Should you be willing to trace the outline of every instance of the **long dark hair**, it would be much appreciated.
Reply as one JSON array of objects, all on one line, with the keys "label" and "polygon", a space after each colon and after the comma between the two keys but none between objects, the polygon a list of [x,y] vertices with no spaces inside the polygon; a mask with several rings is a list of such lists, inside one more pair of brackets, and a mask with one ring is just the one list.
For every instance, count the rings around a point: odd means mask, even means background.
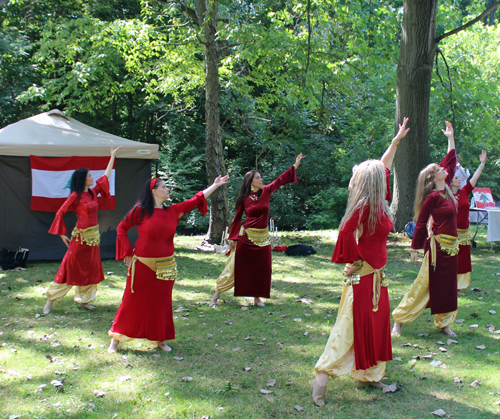
[{"label": "long dark hair", "polygon": [[[79,168],[73,172],[71,179],[70,190],[71,192],[75,192],[78,194],[79,198],[84,191],[85,187],[86,181],[89,170],[88,168]],[[89,187],[88,191],[91,195],[92,199],[94,197],[91,189]]]},{"label": "long dark hair", "polygon": [[[252,170],[248,172],[244,175],[244,177],[243,182],[241,186],[240,191],[237,197],[235,207],[237,211],[239,207],[243,202],[251,193],[251,185],[255,174],[259,172],[256,170]],[[262,190],[258,190],[258,197],[260,197]]]},{"label": "long dark hair", "polygon": [[[140,207],[142,210],[141,212],[140,223],[143,219],[146,213],[149,219],[154,213],[154,200],[152,192],[150,188],[150,180],[147,180],[142,189],[138,200],[134,206],[133,211],[134,214]],[[153,188],[153,189],[157,189],[162,179],[158,179]]]}]

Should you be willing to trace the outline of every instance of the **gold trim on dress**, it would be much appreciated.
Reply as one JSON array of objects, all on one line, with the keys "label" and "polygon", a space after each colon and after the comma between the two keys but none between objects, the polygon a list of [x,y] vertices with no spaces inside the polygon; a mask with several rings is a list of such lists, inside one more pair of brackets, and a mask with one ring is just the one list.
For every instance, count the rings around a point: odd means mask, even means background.
[{"label": "gold trim on dress", "polygon": [[177,278],[177,273],[178,273],[176,261],[173,255],[165,257],[156,258],[152,258],[140,257],[133,255],[131,265],[129,266],[127,274],[131,276],[131,293],[134,293],[133,287],[135,276],[135,264],[137,260],[138,260],[156,273],[156,279],[162,280],[175,281]]},{"label": "gold trim on dress", "polygon": [[472,237],[473,237],[473,233],[467,228],[468,229],[457,229],[458,233],[458,241],[459,245],[471,245]]},{"label": "gold trim on dress", "polygon": [[245,231],[250,241],[257,246],[262,247],[267,246],[271,244],[271,238],[268,227],[262,229],[258,228],[246,228]]},{"label": "gold trim on dress", "polygon": [[430,235],[431,260],[431,265],[436,269],[437,254],[437,250],[436,241],[438,242],[441,250],[451,256],[456,256],[459,252],[459,243],[457,237],[444,234],[439,235]]},{"label": "gold trim on dress", "polygon": [[368,275],[373,273],[373,285],[372,296],[373,310],[374,312],[378,311],[378,305],[380,298],[380,287],[388,287],[388,282],[384,271],[385,265],[378,269],[374,269],[370,264],[365,261],[362,262],[362,267],[358,270],[352,275],[346,277],[344,280],[346,286],[351,285],[359,284],[361,277]]},{"label": "gold trim on dress", "polygon": [[99,246],[100,242],[99,225],[95,225],[84,229],[80,229],[75,226],[70,236],[78,242],[78,238],[82,244],[84,243],[90,246]]}]

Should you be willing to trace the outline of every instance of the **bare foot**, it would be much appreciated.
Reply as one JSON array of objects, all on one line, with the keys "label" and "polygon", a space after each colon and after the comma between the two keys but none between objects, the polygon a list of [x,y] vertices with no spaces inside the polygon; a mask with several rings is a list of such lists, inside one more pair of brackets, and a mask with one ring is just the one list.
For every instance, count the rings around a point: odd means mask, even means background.
[{"label": "bare foot", "polygon": [[254,299],[254,305],[260,307],[265,307],[265,303],[261,300],[259,299],[261,298],[257,297],[255,298]]},{"label": "bare foot", "polygon": [[172,348],[164,342],[158,342],[157,344],[158,348],[162,349],[163,351],[168,352],[172,351]]},{"label": "bare foot", "polygon": [[441,329],[441,332],[449,336],[454,337],[458,336],[449,328],[451,327],[445,327]]},{"label": "bare foot", "polygon": [[[324,397],[326,390],[329,376],[325,373],[319,373],[311,382],[311,386],[313,390],[312,394],[312,398],[315,405],[322,408],[325,404]],[[326,380],[325,378],[326,375]]]},{"label": "bare foot", "polygon": [[48,315],[51,311],[51,309],[53,302],[50,300],[48,298],[42,312],[44,315]]},{"label": "bare foot", "polygon": [[119,342],[117,339],[113,338],[112,337],[110,344],[108,348],[108,353],[112,353],[110,354],[116,353]]},{"label": "bare foot", "polygon": [[79,305],[80,308],[84,308],[88,310],[92,310],[91,311],[95,310],[96,307],[88,303],[82,303],[84,304],[79,304]]},{"label": "bare foot", "polygon": [[216,290],[212,297],[209,303],[209,307],[215,308],[217,304],[218,300],[220,296],[220,293],[217,291]]},{"label": "bare foot", "polygon": [[401,335],[401,323],[399,323],[395,321],[392,330],[392,336],[400,337]]}]

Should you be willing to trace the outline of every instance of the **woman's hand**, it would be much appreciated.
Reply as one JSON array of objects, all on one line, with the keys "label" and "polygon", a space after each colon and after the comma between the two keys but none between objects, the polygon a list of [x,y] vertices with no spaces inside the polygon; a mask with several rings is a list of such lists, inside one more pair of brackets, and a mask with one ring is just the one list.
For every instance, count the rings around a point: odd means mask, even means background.
[{"label": "woman's hand", "polygon": [[227,183],[229,179],[229,175],[224,175],[226,176],[219,176],[214,180],[213,185],[216,187],[218,187],[222,185]]},{"label": "woman's hand", "polygon": [[237,242],[233,240],[230,240],[229,238],[228,243],[230,247],[231,252],[232,251],[236,249],[236,246]]},{"label": "woman's hand", "polygon": [[479,155],[479,159],[482,164],[485,164],[486,160],[487,154],[486,150],[483,149],[481,154]]},{"label": "woman's hand", "polygon": [[124,262],[127,267],[129,267],[131,265],[132,261],[132,256],[127,256],[124,258]]},{"label": "woman's hand", "polygon": [[405,137],[408,132],[411,128],[406,128],[407,122],[408,124],[409,119],[408,117],[404,117],[403,124],[399,124],[399,130],[398,132],[392,141],[392,144],[399,145],[400,140]]},{"label": "woman's hand", "polygon": [[299,167],[301,160],[305,157],[301,152],[296,158],[296,159],[294,166],[296,170]]},{"label": "woman's hand", "polygon": [[414,262],[415,266],[417,264],[418,260],[418,251],[413,249],[411,251],[411,257]]},{"label": "woman's hand", "polygon": [[454,130],[452,125],[449,121],[445,121],[446,126],[446,130],[442,130],[443,134],[449,138],[453,138],[454,136]]},{"label": "woman's hand", "polygon": [[121,149],[123,147],[121,146],[120,146],[116,148],[111,147],[111,157],[116,157],[116,155],[117,151]]},{"label": "woman's hand", "polygon": [[66,246],[69,248],[69,244],[71,240],[71,238],[70,240],[67,236],[63,235],[60,235],[61,238]]},{"label": "woman's hand", "polygon": [[350,264],[346,264],[343,273],[345,276],[349,276],[356,272],[357,270],[361,269],[361,266],[355,266]]}]

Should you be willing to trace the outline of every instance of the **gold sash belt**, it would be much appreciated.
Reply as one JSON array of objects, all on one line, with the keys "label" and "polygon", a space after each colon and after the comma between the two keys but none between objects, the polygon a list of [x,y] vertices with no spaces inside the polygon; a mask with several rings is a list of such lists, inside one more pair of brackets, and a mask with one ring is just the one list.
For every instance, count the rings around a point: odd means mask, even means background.
[{"label": "gold sash belt", "polygon": [[270,236],[268,228],[258,229],[260,228],[248,228],[243,231],[245,231],[250,241],[257,246],[262,247],[267,246],[271,244]]},{"label": "gold sash belt", "polygon": [[135,274],[135,264],[137,260],[138,260],[152,270],[156,272],[156,278],[162,280],[168,280],[175,281],[177,277],[177,266],[175,258],[173,255],[167,257],[153,258],[139,257],[133,254],[131,266],[129,266],[127,274],[131,276],[131,293],[134,293],[133,287]]},{"label": "gold sash belt", "polygon": [[71,234],[71,237],[78,241],[78,237],[81,243],[84,243],[90,246],[99,246],[100,242],[99,225],[95,225],[84,229],[80,229],[75,226]]},{"label": "gold sash belt", "polygon": [[458,241],[459,245],[470,245],[472,240],[473,235],[470,231],[469,229],[458,229]]},{"label": "gold sash belt", "polygon": [[353,274],[345,278],[344,281],[347,285],[359,284],[361,277],[373,273],[373,285],[372,296],[373,310],[374,312],[378,311],[378,305],[380,298],[380,290],[381,286],[387,287],[387,281],[384,270],[385,265],[379,269],[375,269],[369,264],[364,260],[362,267]]},{"label": "gold sash belt", "polygon": [[436,265],[437,255],[437,251],[436,240],[439,244],[441,250],[451,256],[457,255],[459,251],[459,243],[457,237],[444,234],[439,235],[431,235],[430,237],[431,259],[431,263],[435,271]]}]

